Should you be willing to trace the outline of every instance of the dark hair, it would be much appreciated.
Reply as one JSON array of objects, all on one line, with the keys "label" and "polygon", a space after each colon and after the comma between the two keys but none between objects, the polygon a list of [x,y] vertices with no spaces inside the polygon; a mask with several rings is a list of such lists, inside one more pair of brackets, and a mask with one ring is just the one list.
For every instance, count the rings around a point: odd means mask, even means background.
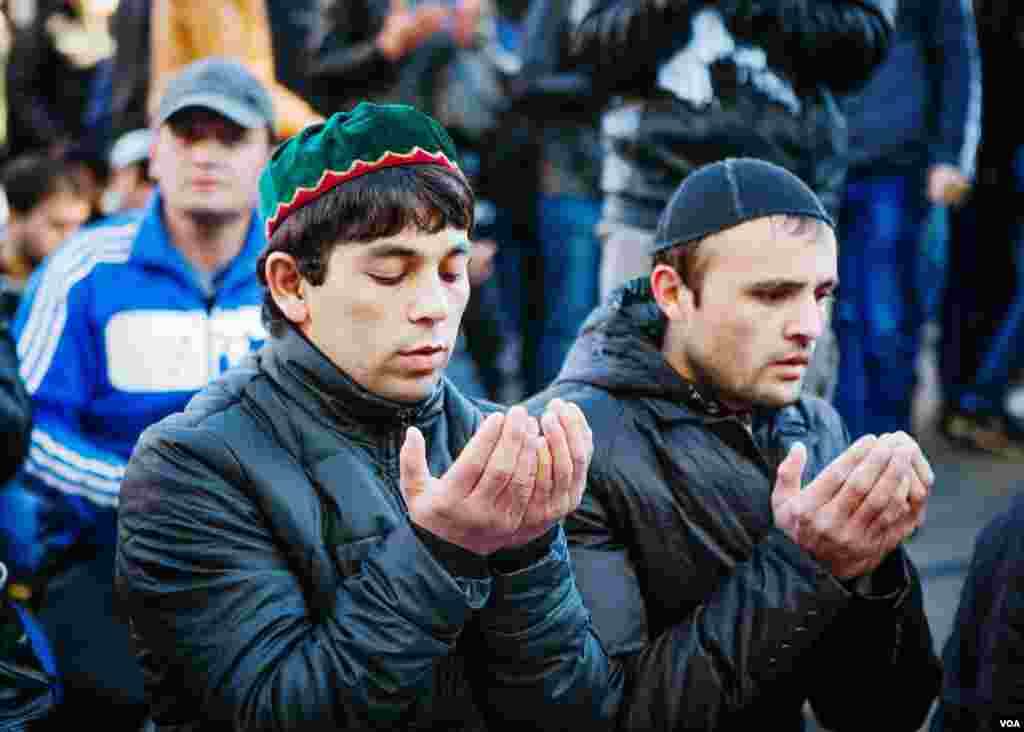
[{"label": "dark hair", "polygon": [[652,268],[662,265],[666,265],[674,269],[679,275],[686,287],[694,293],[694,304],[699,306],[700,300],[700,290],[706,270],[706,260],[701,262],[699,256],[701,244],[710,237],[704,237],[668,248],[658,252],[653,256]]},{"label": "dark hair", "polygon": [[0,182],[5,192],[10,209],[19,214],[27,214],[47,198],[55,193],[65,191],[78,193],[79,189],[73,178],[66,174],[63,162],[42,155],[26,154],[7,163],[0,172]]},{"label": "dark hair", "polygon": [[468,183],[460,173],[433,164],[389,168],[367,174],[337,186],[289,215],[274,232],[257,263],[258,277],[265,289],[262,314],[264,324],[272,335],[281,336],[288,321],[274,301],[266,279],[265,264],[271,252],[284,252],[295,258],[301,276],[315,286],[323,285],[327,275],[327,264],[335,246],[345,243],[364,243],[398,234],[411,227],[427,233],[436,233],[448,227],[471,231],[474,219],[474,195]]}]

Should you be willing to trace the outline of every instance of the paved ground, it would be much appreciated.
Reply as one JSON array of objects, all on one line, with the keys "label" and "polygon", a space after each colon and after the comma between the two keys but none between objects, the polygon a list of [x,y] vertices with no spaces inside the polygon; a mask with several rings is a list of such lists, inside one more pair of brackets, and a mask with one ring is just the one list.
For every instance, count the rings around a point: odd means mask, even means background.
[{"label": "paved ground", "polygon": [[[924,529],[906,544],[908,551],[922,575],[926,611],[940,652],[951,630],[966,569],[977,533],[989,520],[1007,507],[1015,494],[1024,491],[1024,464],[983,456],[953,448],[935,430],[938,401],[933,360],[927,353],[922,359],[921,369],[922,383],[916,406],[915,420],[921,443],[936,472],[936,480]],[[820,730],[812,722],[808,732]]]}]

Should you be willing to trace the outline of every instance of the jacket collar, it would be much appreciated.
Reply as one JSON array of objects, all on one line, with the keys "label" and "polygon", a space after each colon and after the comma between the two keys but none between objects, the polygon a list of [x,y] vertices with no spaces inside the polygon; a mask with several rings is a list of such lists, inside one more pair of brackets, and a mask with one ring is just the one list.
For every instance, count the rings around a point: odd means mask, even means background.
[{"label": "jacket collar", "polygon": [[306,395],[336,421],[382,431],[392,430],[404,425],[421,424],[441,411],[444,403],[443,379],[428,397],[416,403],[401,403],[376,395],[362,387],[336,366],[313,344],[294,327],[287,327],[282,336],[271,336],[269,343],[271,376],[286,385],[290,382],[302,387],[299,399]]},{"label": "jacket collar", "polygon": [[[162,195],[158,191],[152,195],[143,211],[132,249],[131,261],[142,266],[171,272],[181,280],[198,289],[192,267],[171,240],[164,220]],[[227,290],[252,285],[258,259],[266,243],[263,226],[258,212],[253,209],[243,248],[218,277],[217,290]]]}]

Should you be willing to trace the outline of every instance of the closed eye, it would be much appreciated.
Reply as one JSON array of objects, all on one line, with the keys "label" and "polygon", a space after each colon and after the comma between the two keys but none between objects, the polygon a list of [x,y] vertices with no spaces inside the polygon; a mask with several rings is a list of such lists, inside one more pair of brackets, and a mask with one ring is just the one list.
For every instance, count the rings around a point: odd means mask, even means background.
[{"label": "closed eye", "polygon": [[756,299],[767,304],[776,304],[782,302],[792,296],[794,291],[789,288],[777,288],[766,290],[756,290],[753,294]]},{"label": "closed eye", "polygon": [[403,279],[404,275],[399,275],[390,277],[378,275],[372,273],[368,273],[369,277],[379,284],[386,286],[390,286],[397,285]]}]

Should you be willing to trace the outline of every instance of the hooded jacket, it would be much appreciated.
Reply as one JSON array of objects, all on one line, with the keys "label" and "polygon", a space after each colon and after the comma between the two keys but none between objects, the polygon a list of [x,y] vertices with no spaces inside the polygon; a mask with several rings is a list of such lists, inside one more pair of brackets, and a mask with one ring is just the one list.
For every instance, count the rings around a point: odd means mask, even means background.
[{"label": "hooded jacket", "polygon": [[724,411],[708,392],[682,379],[659,352],[665,322],[645,280],[636,280],[617,291],[586,323],[555,385],[527,403],[532,414],[556,396],[580,405],[594,434],[594,455],[584,502],[566,523],[576,577],[601,642],[622,671],[617,687],[620,730],[678,730],[803,729],[802,706],[808,699],[823,726],[840,732],[877,728],[877,715],[884,714],[886,731],[915,730],[922,724],[939,684],[940,672],[923,606],[918,574],[902,548],[894,551],[872,575],[872,595],[853,594],[774,525],[770,501],[777,467],[794,441],[805,443],[809,457],[803,480],[808,481],[847,447],[848,439],[837,412],[820,399],[805,396],[792,406],[755,413],[750,426]]},{"label": "hooded jacket", "polygon": [[401,405],[373,395],[350,380],[301,335],[291,329],[195,397],[186,410],[146,430],[133,454],[121,489],[116,584],[133,623],[156,730],[361,730],[366,729],[483,730],[489,722],[523,730],[601,729],[608,674],[606,658],[589,629],[589,619],[574,582],[561,528],[529,558],[520,550],[486,561],[412,526],[399,486],[399,451],[410,424],[423,432],[431,474],[439,477],[450,467],[480,423],[482,413],[445,381],[418,405]]},{"label": "hooded jacket", "polygon": [[574,13],[574,51],[578,59],[592,67],[604,90],[622,97],[611,105],[602,122],[606,153],[602,176],[607,220],[653,231],[657,217],[681,179],[700,166],[727,157],[760,157],[787,168],[811,186],[831,211],[836,212],[845,174],[846,128],[833,95],[855,91],[867,81],[888,50],[894,17],[895,0],[592,0],[590,13]]}]

